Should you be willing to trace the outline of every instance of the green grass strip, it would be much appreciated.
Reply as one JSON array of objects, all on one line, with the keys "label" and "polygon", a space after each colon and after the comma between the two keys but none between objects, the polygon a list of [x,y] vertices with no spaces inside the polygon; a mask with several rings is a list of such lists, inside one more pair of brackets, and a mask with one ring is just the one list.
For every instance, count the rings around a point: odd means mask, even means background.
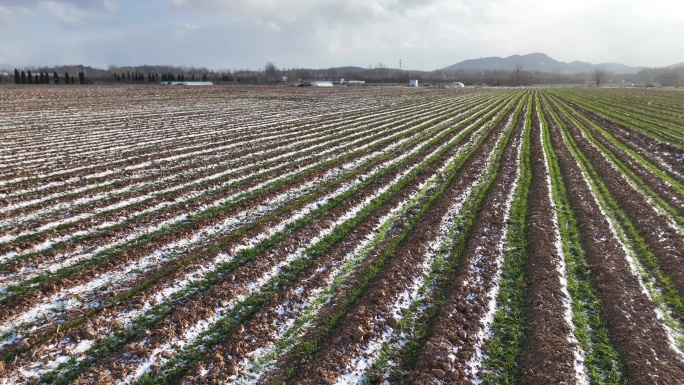
[{"label": "green grass strip", "polygon": [[414,301],[403,313],[403,317],[394,328],[392,339],[381,347],[377,360],[367,374],[366,384],[379,384],[386,380],[392,383],[400,383],[404,381],[404,374],[415,366],[415,360],[428,335],[429,327],[434,319],[438,307],[435,301],[424,302],[434,297],[432,293],[442,293],[450,281],[463,253],[457,253],[457,248],[465,246],[482,203],[497,174],[503,152],[513,128],[517,123],[523,103],[520,101],[506,132],[492,153],[482,176],[462,205],[461,209],[454,217],[444,242],[437,251],[433,267],[420,290],[420,300]]},{"label": "green grass strip", "polygon": [[519,369],[516,362],[523,345],[525,317],[524,310],[525,262],[527,258],[527,238],[525,230],[527,221],[528,203],[532,176],[530,142],[531,128],[532,124],[531,115],[534,108],[531,94],[527,102],[528,107],[525,116],[525,123],[521,150],[519,183],[515,192],[511,206],[504,258],[502,266],[502,276],[499,282],[500,288],[496,301],[497,307],[491,327],[491,333],[487,344],[488,348],[487,357],[483,364],[485,373],[481,378],[484,384],[512,384],[518,375]]},{"label": "green grass strip", "polygon": [[680,194],[684,197],[684,185],[674,179],[664,171],[651,163],[645,158],[616,139],[604,129],[594,123],[558,99],[554,99],[554,102],[563,107],[567,113],[566,116],[584,133],[586,138],[608,156],[612,163],[625,175],[632,181],[633,185],[639,186],[667,212],[674,216],[679,223],[684,223],[684,218],[681,217],[675,209],[670,206],[638,176],[626,165],[621,161],[617,157],[614,153],[599,141],[593,137],[591,133],[580,121],[598,130],[605,138],[625,152],[631,157],[658,177],[665,183],[671,186]]},{"label": "green grass strip", "polygon": [[[394,215],[385,222],[374,236],[374,240],[358,254],[345,264],[339,276],[314,299],[312,303],[291,329],[277,344],[276,348],[263,360],[262,367],[269,361],[289,350],[300,341],[298,333],[317,316],[316,309],[331,299],[336,288],[354,271],[359,261],[366,257],[371,250],[382,243],[393,224],[401,215],[405,215],[427,197],[427,193],[434,188],[437,176],[434,176],[408,204],[399,213]],[[245,322],[251,317],[251,313],[235,322],[236,317],[240,318],[239,314],[229,319],[230,315],[219,322],[207,332],[205,336],[199,339],[182,353],[172,358],[161,370],[162,375],[156,376],[147,372],[136,384],[141,385],[163,384],[178,380],[189,368],[191,363],[199,361],[204,355],[204,351],[207,346],[215,346],[222,342],[228,334],[233,332],[238,325]],[[328,238],[334,238],[335,242],[326,242],[327,239],[322,240],[328,247],[320,248],[318,244],[311,247],[304,252],[301,260],[294,261],[296,269],[284,268],[282,273],[271,280],[265,287],[269,289],[280,288],[282,284],[294,278],[308,268],[317,257],[322,255],[344,238],[357,226],[384,203],[384,198],[382,203],[370,211],[362,218],[350,219],[351,225],[344,224]],[[455,172],[454,167],[456,158],[447,165],[445,173]],[[261,306],[277,294],[278,290],[272,290],[271,296],[259,302]],[[223,324],[234,324],[228,328]],[[261,290],[257,295],[263,294],[265,290]]]},{"label": "green grass strip", "polygon": [[[266,216],[256,220],[252,223],[234,231],[228,236],[212,245],[207,249],[183,258],[176,263],[170,265],[160,270],[140,285],[109,301],[105,307],[112,306],[122,302],[153,285],[169,273],[181,267],[186,266],[209,253],[221,250],[227,243],[237,239],[260,224],[270,221],[272,216]],[[304,197],[279,209],[273,216],[281,215],[295,208],[310,202],[325,192],[355,177],[360,173],[369,169],[374,165],[380,163],[387,158],[391,158],[391,153],[374,162],[361,167],[340,180],[332,182],[316,191],[311,193]],[[100,312],[104,308],[90,309],[80,319],[61,325],[61,330],[65,331],[79,325],[87,319]],[[419,153],[424,151],[439,140],[459,128],[466,123],[461,123],[444,132],[442,132],[426,144],[423,144]],[[2,360],[7,362],[24,350],[17,349],[3,353]],[[366,186],[377,178],[373,177],[363,183],[352,191],[358,191],[362,186]],[[53,333],[49,333],[35,342],[39,343],[51,337]],[[384,175],[397,167],[399,163],[377,175]],[[408,148],[421,140],[417,139],[415,143],[407,144]],[[292,227],[289,231],[294,231],[295,227]],[[298,223],[303,226],[304,222]],[[405,160],[413,159],[415,156]],[[321,211],[317,209],[314,213]]]},{"label": "green grass strip", "polygon": [[[171,211],[175,209],[180,209],[189,204],[215,196],[220,196],[233,191],[242,184],[247,183],[270,175],[277,174],[291,165],[283,163],[280,167],[266,171],[259,171],[264,167],[278,161],[267,161],[267,162],[254,165],[242,171],[243,173],[256,172],[243,180],[224,186],[219,189],[207,192],[197,197],[165,207],[163,211]],[[156,211],[136,215],[117,225],[107,229],[75,237],[67,241],[59,242],[52,246],[51,250],[59,250],[76,242],[87,241],[104,232],[109,232],[132,225],[139,221],[158,215],[161,211]],[[413,133],[423,128],[425,123],[435,120],[429,116],[419,119],[416,123],[423,123],[419,126],[414,127],[409,133],[395,133],[371,147],[379,147],[399,137]],[[0,265],[0,271],[39,255],[44,252],[40,251],[26,254]],[[298,156],[310,154],[316,150],[323,150],[335,143],[342,142],[351,138],[347,137],[333,142],[298,151],[291,156]],[[287,178],[288,181],[308,175],[330,164],[330,162],[308,167],[300,173]],[[393,123],[385,127],[378,133],[373,135],[373,138],[404,124],[409,119],[404,119]],[[154,198],[150,198],[127,207],[130,209],[141,206],[151,199],[158,199],[178,193],[178,190],[161,194]],[[281,182],[275,182],[255,191],[247,199],[251,199],[254,195],[285,184]],[[474,106],[470,105],[445,115],[438,119],[441,121],[459,114]],[[23,236],[12,241],[12,243],[27,242],[43,233],[38,233]],[[185,187],[180,191],[201,188],[207,183],[212,184],[217,181],[195,183]],[[76,226],[80,221],[58,225],[54,230],[63,230]],[[208,210],[224,210],[235,205],[236,201],[232,201]],[[337,161],[351,157],[362,152],[358,150],[341,155],[335,159]],[[96,214],[94,218],[100,218],[115,212],[117,208]],[[183,225],[177,224],[170,227],[185,226],[200,217],[194,217]],[[440,106],[435,112],[441,112],[449,110],[449,106]],[[140,246],[139,239],[146,243],[145,239],[137,238],[129,243]],[[364,136],[363,132],[351,135],[351,137]],[[8,289],[10,291],[17,286],[13,286]],[[242,199],[242,195],[234,199]],[[126,245],[119,245],[120,249]]]},{"label": "green grass strip", "polygon": [[[627,216],[617,203],[607,187],[603,182],[593,166],[580,150],[564,124],[558,118],[555,111],[551,110],[552,114],[559,125],[565,141],[579,165],[587,177],[592,191],[598,200],[601,207],[606,213],[612,222],[616,234],[631,256],[639,275],[652,299],[661,311],[666,325],[670,328],[678,348],[684,351],[684,331],[680,322],[673,313],[681,317],[684,313],[684,304],[681,297],[668,276],[663,273],[653,253],[636,230]],[[569,114],[560,105],[554,104],[560,113]]]},{"label": "green grass strip", "polygon": [[[631,129],[635,131],[643,133],[656,141],[661,142],[683,149],[682,139],[672,135],[672,129],[668,130],[657,125],[664,123],[654,119],[652,120],[642,118],[640,112],[635,112],[619,111],[625,107],[621,104],[617,105],[606,105],[600,101],[579,100],[576,95],[573,97],[568,97],[588,110],[602,117],[615,122]],[[633,100],[634,103],[641,103],[637,100]]]},{"label": "green grass strip", "polygon": [[[0,305],[4,305],[20,296],[36,289],[36,284],[43,285],[56,282],[86,268],[110,259],[123,252],[134,249],[149,243],[160,237],[198,222],[213,217],[222,211],[233,207],[241,202],[254,198],[264,192],[287,184],[298,178],[315,173],[319,169],[326,167],[356,154],[362,150],[357,150],[306,169],[288,178],[270,183],[252,192],[243,194],[236,198],[219,206],[208,209],[199,213],[188,221],[178,223],[139,237],[125,244],[117,246],[102,252],[89,259],[59,270],[53,273],[47,273],[8,287],[6,296],[0,299]],[[342,179],[326,185],[324,189],[319,189],[315,194],[319,193],[342,183],[362,171],[389,158],[393,154],[402,151],[398,149],[394,153],[389,153],[365,166],[355,170]],[[496,101],[486,106],[480,113],[470,116],[455,126],[462,127],[474,119],[479,117],[497,105]],[[410,132],[416,132],[436,124],[448,118],[450,115],[433,119],[416,127]],[[132,224],[143,217],[155,215],[155,213],[147,213],[142,216],[131,218],[121,225]],[[396,139],[395,135],[379,142],[374,147],[389,143]],[[414,141],[403,146],[402,150],[408,148],[424,138],[422,135]],[[218,194],[236,186],[230,185],[219,190],[211,193]],[[95,235],[93,235],[71,240],[69,242],[84,241]],[[256,174],[239,183],[255,179],[262,175]],[[181,204],[170,206],[179,208],[190,202],[185,202]],[[40,253],[32,253],[21,258],[29,258]],[[426,136],[433,134],[432,129]]]},{"label": "green grass strip", "polygon": [[[440,185],[438,189],[411,218],[408,224],[403,230],[400,236],[394,239],[377,260],[362,275],[356,287],[352,289],[340,304],[339,308],[325,320],[317,333],[313,336],[294,348],[291,361],[285,369],[285,381],[289,383],[293,381],[299,373],[302,363],[319,351],[328,336],[339,327],[342,319],[353,307],[361,297],[368,289],[374,277],[382,270],[402,244],[420,220],[442,195],[453,179],[456,174],[452,174]],[[472,145],[468,152],[459,160],[459,169],[476,150],[488,134],[480,139],[479,143]],[[492,122],[491,127],[496,127],[506,114],[502,113]]]},{"label": "green grass strip", "polygon": [[[292,262],[289,266],[284,268],[280,274],[269,281],[262,290],[244,301],[256,310],[277,294],[283,283],[294,278],[307,269],[313,261],[333,247],[376,210],[382,206],[386,200],[397,194],[414,179],[416,175],[433,163],[449,149],[445,148],[432,156],[424,163],[383,194],[372,201],[370,205],[363,208],[357,215],[340,226],[331,234],[305,251],[302,258]],[[189,347],[169,361],[163,371],[164,375],[156,377],[150,373],[145,374],[137,384],[146,385],[168,383],[178,380],[189,368],[193,364],[202,358],[206,347],[216,346],[240,324],[245,322],[253,315],[253,311],[241,312],[242,302],[225,318],[219,321],[208,331],[204,337],[199,339]],[[451,161],[449,173],[454,174],[456,170],[452,168],[456,161]],[[457,143],[468,133],[463,132],[456,141]]]},{"label": "green grass strip", "polygon": [[[127,329],[119,329],[113,332],[111,336],[97,342],[91,350],[88,359],[77,362],[73,360],[63,366],[58,372],[54,372],[44,375],[42,382],[64,384],[69,383],[85,370],[137,336],[140,331],[154,326],[159,320],[173,312],[178,303],[191,294],[207,290],[219,281],[222,276],[249,262],[269,248],[289,237],[291,233],[301,228],[326,212],[332,209],[348,198],[371,185],[374,181],[396,169],[400,164],[396,164],[388,167],[374,176],[367,179],[357,187],[337,197],[330,200],[307,216],[286,227],[283,231],[263,241],[251,249],[241,252],[234,260],[219,267],[216,271],[211,273],[203,280],[194,284],[175,295],[173,300],[156,306],[134,321],[134,327]],[[405,161],[418,157],[441,140],[482,114],[478,114],[445,131],[427,143],[415,154]],[[159,278],[148,281],[112,301],[119,303],[146,289],[156,283]],[[190,255],[183,265],[187,265],[199,257]],[[6,361],[11,360],[17,353],[2,358]],[[417,169],[406,177],[402,181],[420,171]],[[246,230],[237,232],[235,237],[240,237]],[[308,201],[318,198],[318,194],[313,194]],[[468,132],[462,132],[458,136],[465,137]],[[248,301],[243,303],[243,307],[249,305]],[[220,249],[223,245],[219,244],[216,249]],[[179,266],[173,266],[174,271]],[[490,112],[488,116],[495,112]]]},{"label": "green grass strip", "polygon": [[[574,334],[585,354],[585,367],[592,383],[597,384],[627,384],[626,379],[623,375],[624,367],[620,357],[612,344],[608,329],[601,312],[602,306],[600,298],[596,295],[591,283],[591,273],[586,261],[585,252],[581,245],[581,238],[577,221],[571,206],[563,180],[559,162],[551,144],[550,129],[544,113],[540,111],[539,116],[541,124],[544,150],[550,173],[552,196],[556,209],[556,214],[567,271],[568,291],[571,297],[572,311],[572,319],[575,326]],[[553,113],[544,98],[544,107]]]}]

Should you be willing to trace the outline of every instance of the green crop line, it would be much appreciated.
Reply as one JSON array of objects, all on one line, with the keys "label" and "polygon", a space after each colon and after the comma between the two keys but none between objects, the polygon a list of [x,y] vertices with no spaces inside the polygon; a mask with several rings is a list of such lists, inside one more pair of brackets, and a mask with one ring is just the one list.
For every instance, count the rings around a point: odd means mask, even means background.
[{"label": "green crop line", "polygon": [[635,91],[622,91],[619,96],[610,94],[605,92],[598,92],[594,93],[570,91],[567,92],[579,101],[601,107],[619,114],[623,114],[627,118],[651,124],[650,120],[654,120],[653,125],[653,129],[664,132],[671,131],[675,132],[681,117],[681,112],[672,109],[675,105],[668,103],[656,102],[654,105],[655,96],[652,92],[646,93]]},{"label": "green crop line", "polygon": [[[657,93],[651,91],[647,93],[635,91],[622,91],[618,93],[608,92],[604,91],[596,101],[613,109],[625,111],[629,115],[633,112],[639,114],[637,117],[654,118],[660,123],[670,126],[670,128],[675,128],[680,124],[682,116],[681,105],[681,100],[674,99],[667,101],[662,100]],[[587,99],[588,95],[584,95],[584,99]],[[576,94],[581,97],[582,93]]]},{"label": "green crop line", "polygon": [[[242,171],[246,173],[253,171],[256,172],[241,181],[224,186],[219,189],[202,194],[183,202],[167,206],[163,211],[168,212],[214,196],[220,196],[236,189],[241,185],[271,175],[277,175],[279,171],[286,169],[289,165],[285,164],[270,171],[259,171],[265,166],[276,162],[267,161],[253,166]],[[160,211],[155,211],[141,214],[131,217],[127,220],[113,227],[70,239],[68,242],[59,242],[52,246],[51,250],[59,250],[75,242],[87,241],[94,238],[99,234],[125,228],[142,220],[158,215]],[[314,167],[308,167],[302,172],[287,178],[288,182],[303,177],[327,166],[331,162],[326,162]],[[42,252],[35,252],[26,254],[0,266],[0,269],[4,270],[11,266],[39,255]],[[396,133],[375,144],[374,147],[379,147],[396,139],[401,135],[408,135],[413,132],[417,132],[425,126],[421,125],[415,128],[408,133]],[[295,152],[292,156],[299,156],[309,154],[316,150],[324,149],[333,144],[329,143]],[[455,110],[437,119],[441,121],[457,115],[476,105],[468,105],[460,109]],[[379,136],[401,125],[406,120],[399,120],[387,126],[374,135]],[[280,183],[276,182],[254,192],[254,194],[262,193],[272,188],[276,188],[287,183]],[[18,238],[11,242],[27,242],[41,234],[32,234]],[[203,188],[206,182],[187,185],[182,191],[189,191],[194,189]],[[54,230],[63,230],[76,226],[79,222],[58,225]],[[361,151],[353,151],[337,157],[337,161],[357,155]],[[235,202],[229,202],[218,207],[213,211],[220,211],[233,207]],[[96,213],[95,218],[102,218],[117,210],[116,209]],[[154,198],[150,198],[127,207],[129,208],[142,207],[145,203]],[[419,119],[416,123],[432,122],[435,118],[430,116]],[[195,218],[204,219],[203,213],[198,213],[199,217],[195,217],[184,224],[174,225],[183,227],[191,223]],[[163,198],[178,193],[178,191],[159,194],[156,199]],[[435,112],[440,112],[448,110],[449,106],[439,106]],[[136,248],[142,244],[138,239],[129,243],[135,243]],[[332,143],[341,143],[350,138],[342,138]],[[355,137],[363,136],[364,132],[351,135]],[[151,233],[149,237],[156,237],[155,233]],[[12,291],[15,287],[10,287],[7,291]],[[429,132],[424,135],[428,135],[434,132]],[[255,197],[250,195],[249,200]],[[485,108],[491,107],[490,103]],[[169,230],[175,228],[169,226]],[[126,246],[121,244],[120,248]],[[142,242],[146,243],[144,238]]]},{"label": "green crop line", "polygon": [[586,138],[610,158],[614,165],[635,184],[642,187],[654,199],[662,206],[664,210],[675,216],[680,223],[684,223],[684,218],[678,215],[676,210],[660,199],[657,194],[645,184],[643,180],[631,171],[629,167],[619,160],[613,152],[593,137],[590,132],[580,121],[594,128],[601,133],[604,137],[658,177],[667,184],[671,186],[680,194],[684,197],[684,185],[650,162],[641,155],[613,137],[610,133],[585,117],[558,99],[554,99],[555,102],[569,112],[566,116],[584,133]]},{"label": "green crop line", "polygon": [[[156,231],[139,237],[134,240],[97,254],[91,258],[73,266],[65,267],[53,273],[46,273],[7,288],[7,295],[0,299],[0,304],[5,304],[31,291],[36,289],[36,284],[43,285],[56,282],[86,268],[103,262],[116,257],[120,253],[137,248],[152,242],[159,237],[189,226],[216,215],[222,211],[235,206],[241,202],[252,199],[262,193],[281,186],[286,185],[297,178],[312,174],[318,170],[357,154],[362,150],[357,150],[326,161],[314,167],[310,167],[282,180],[270,183],[252,192],[243,194],[231,201],[203,211],[187,221],[165,227]],[[365,166],[353,171],[334,183],[330,183],[322,189],[317,190],[316,194],[330,189],[351,178],[372,165],[380,163],[395,153],[407,148],[437,131],[431,130],[430,132],[403,146],[392,153],[387,154]],[[478,113],[465,119],[456,126],[460,128],[464,126],[469,122],[481,116],[497,106],[495,99]],[[411,132],[419,132],[424,129],[445,120],[452,115],[448,115],[433,119],[414,128]],[[64,243],[54,245],[53,248],[66,247],[70,242],[85,241],[96,235],[92,234],[87,236],[76,238]],[[144,217],[151,217],[156,213],[147,213],[139,217],[131,218],[117,227],[130,225]],[[376,144],[378,147],[397,139],[395,134]],[[219,191],[213,191],[212,194],[219,194],[237,186],[229,185]],[[255,179],[263,175],[255,174],[240,183]],[[24,259],[40,253],[23,255]],[[169,209],[182,206],[180,204],[172,205]],[[183,202],[183,206],[191,202]]]},{"label": "green crop line", "polygon": [[[183,258],[165,269],[161,269],[143,283],[111,300],[103,307],[89,310],[84,316],[70,323],[61,325],[61,330],[65,331],[84,322],[88,318],[108,307],[121,303],[136,294],[145,290],[173,271],[180,267],[189,265],[199,258],[212,252],[220,250],[228,243],[240,237],[260,224],[268,222],[272,216],[265,216],[242,228],[236,230],[224,239],[218,241],[207,249]],[[290,211],[299,206],[310,202],[322,194],[345,182],[354,178],[359,174],[369,169],[375,164],[382,163],[383,160],[390,158],[392,154],[387,154],[371,164],[361,167],[340,180],[333,182],[282,208],[276,212],[274,217]],[[437,136],[422,146],[418,153],[419,154],[425,151],[440,140],[465,125],[477,117],[472,117],[454,126],[448,130],[440,132]],[[379,177],[399,167],[399,163],[384,170],[374,177],[370,178],[348,194],[342,196],[347,197],[360,190]],[[12,359],[23,350],[21,348],[6,352],[1,359],[6,362]],[[55,332],[47,334],[36,342],[40,342],[52,336]],[[420,142],[419,138],[415,143],[407,144],[404,148],[410,147],[416,143]],[[295,226],[287,230],[291,232],[300,227]],[[415,158],[416,154],[404,161],[405,162]],[[297,224],[302,226],[306,223],[302,222]],[[284,234],[280,237],[284,240]]]},{"label": "green crop line", "polygon": [[[310,214],[289,225],[282,231],[263,241],[251,249],[246,250],[235,256],[234,260],[221,266],[206,277],[174,295],[174,300],[157,305],[134,321],[132,328],[115,330],[111,336],[97,342],[89,354],[89,359],[78,362],[74,360],[66,364],[59,371],[46,374],[40,382],[63,384],[69,383],[95,363],[105,358],[112,352],[135,338],[139,332],[154,325],[162,318],[172,313],[175,307],[191,294],[205,291],[217,283],[225,275],[247,263],[266,250],[290,236],[292,232],[302,228],[316,218],[331,210],[346,199],[365,189],[376,181],[399,167],[399,163],[387,167],[364,181],[356,187],[330,200]],[[486,108],[482,113],[477,114],[445,130],[422,146],[420,150],[404,161],[406,162],[419,157],[440,141],[487,112]],[[111,301],[105,308],[120,303],[151,286],[169,272],[163,272]],[[422,162],[421,166],[405,177],[384,194],[385,199],[398,188],[408,183],[415,174],[428,167],[426,162],[431,162],[449,149],[445,148],[438,154]],[[313,193],[283,209],[284,212],[319,197],[319,193]],[[179,266],[171,266],[173,270],[191,263],[205,253],[186,257]],[[244,301],[235,311],[249,309],[250,301],[264,300],[263,296]],[[245,228],[238,231],[230,239],[237,238],[249,230]],[[223,242],[219,242],[208,251],[218,250],[223,246]],[[16,356],[17,352],[2,358],[7,361]],[[348,176],[347,180],[362,172],[364,168]],[[458,137],[465,137],[468,132],[461,132]],[[358,214],[369,215],[368,211],[363,211]],[[252,311],[245,313],[248,318]]]},{"label": "green crop line", "polygon": [[[657,118],[646,119],[642,118],[640,111],[631,112],[619,111],[624,108],[624,102],[620,102],[620,104],[607,106],[599,100],[590,100],[584,99],[576,94],[570,97],[567,93],[563,93],[567,98],[572,100],[596,114],[625,126],[633,130],[646,134],[655,140],[663,142],[684,150],[683,140],[684,136],[676,134],[683,131],[681,127],[673,126],[668,129],[657,125],[665,125],[666,123]],[[634,104],[638,104],[638,100],[633,100]]]},{"label": "green crop line", "polygon": [[[296,363],[303,362],[320,350],[324,338],[332,333],[339,326],[343,316],[351,310],[361,296],[365,294],[372,280],[391,259],[393,255],[416,225],[442,194],[452,181],[456,173],[449,175],[436,191],[411,218],[408,224],[399,236],[392,241],[373,265],[363,272],[357,285],[340,304],[339,309],[329,316],[324,322],[322,328],[317,331],[316,335],[309,338],[293,349],[293,355],[290,363],[285,370],[285,381],[289,383],[298,375],[300,366]],[[474,143],[469,150],[458,161],[458,170],[480,145]],[[501,114],[492,124],[490,130],[498,124],[505,114]],[[487,136],[483,136],[479,141],[480,144]]]},{"label": "green crop line", "polygon": [[[592,383],[597,384],[627,384],[624,375],[624,366],[612,343],[608,329],[601,312],[602,306],[601,301],[595,293],[591,284],[591,273],[586,263],[585,252],[582,247],[578,224],[568,198],[562,176],[559,162],[551,144],[550,129],[544,113],[540,112],[539,116],[542,128],[543,146],[550,173],[552,194],[552,198],[556,207],[556,214],[567,271],[568,291],[571,297],[572,309],[572,319],[575,326],[574,333],[585,355],[585,367]],[[544,108],[551,112],[554,122],[558,123],[558,119],[554,112],[549,108],[547,98],[542,94]]]},{"label": "green crop line", "polygon": [[[406,335],[406,343],[390,342],[383,345],[378,359],[370,371],[368,379],[369,384],[380,383],[385,376],[392,383],[400,383],[404,381],[404,375],[415,367],[417,356],[427,340],[432,326],[447,295],[448,285],[452,280],[467,245],[467,241],[474,227],[475,221],[490,188],[496,179],[500,168],[504,150],[508,145],[512,131],[518,121],[524,102],[522,94],[509,124],[491,155],[486,168],[483,172],[481,178],[454,218],[445,242],[438,251],[435,262],[421,290],[421,297],[430,300],[414,301],[406,311],[393,332],[395,339]],[[390,366],[391,361],[397,362],[397,366]]]},{"label": "green crop line", "polygon": [[527,256],[527,237],[525,231],[527,217],[530,188],[532,176],[530,142],[531,128],[532,124],[531,117],[534,107],[531,94],[526,102],[528,106],[525,116],[523,139],[520,158],[520,173],[519,182],[512,201],[505,250],[499,292],[496,299],[497,307],[491,327],[491,333],[487,344],[488,348],[487,357],[484,362],[484,375],[480,376],[484,384],[512,384],[518,376],[519,368],[516,364],[516,360],[520,353],[524,338],[524,303],[525,263]]},{"label": "green crop line", "polygon": [[[176,381],[196,362],[204,356],[200,347],[216,346],[235,330],[238,325],[250,319],[254,312],[270,300],[280,289],[284,283],[296,277],[310,267],[312,262],[337,244],[369,216],[383,205],[385,201],[400,192],[416,175],[412,173],[403,180],[361,210],[356,217],[349,220],[336,229],[333,233],[305,251],[302,258],[292,262],[290,266],[284,267],[281,273],[275,277],[259,292],[244,301],[255,311],[241,312],[243,305],[239,304],[227,317],[216,323],[205,335],[172,359],[161,371],[163,375],[156,377],[150,373],[146,373],[136,384],[141,385],[164,384]],[[422,189],[420,193],[403,211],[405,213],[414,211],[417,204],[428,198],[427,192],[435,188],[434,181]],[[448,175],[455,173],[460,156],[449,163],[445,172]],[[391,223],[383,225],[383,234],[374,241],[374,245],[380,244],[391,226]],[[281,341],[281,349],[303,342],[295,337],[292,341]],[[428,160],[423,169],[433,163],[449,149],[444,149]],[[305,317],[297,321],[301,326],[315,318],[315,313],[310,313]],[[327,288],[322,298],[332,295],[332,288]],[[469,133],[464,132],[453,142],[458,142]],[[352,265],[346,267],[348,276],[351,272]],[[333,286],[339,286],[342,282],[338,280]],[[371,250],[367,248],[366,255]]]},{"label": "green crop line", "polygon": [[[606,213],[613,229],[633,260],[638,274],[650,296],[662,313],[666,325],[672,333],[678,348],[684,351],[684,332],[679,317],[684,314],[684,302],[667,275],[663,273],[653,253],[636,230],[627,216],[617,203],[607,187],[602,181],[593,166],[580,150],[565,126],[558,118],[555,112],[551,108],[552,114],[558,123],[565,141],[587,178],[593,192],[602,208]],[[559,106],[551,102],[561,113],[568,113]]]},{"label": "green crop line", "polygon": [[660,120],[664,119],[664,123],[676,123],[681,116],[681,110],[677,110],[678,105],[676,100],[672,100],[666,101],[656,93],[652,91],[647,93],[633,90],[610,90],[604,89],[591,94],[581,91],[568,89],[567,93],[586,101],[598,103],[609,107],[615,109],[635,112],[647,117],[653,117]]}]

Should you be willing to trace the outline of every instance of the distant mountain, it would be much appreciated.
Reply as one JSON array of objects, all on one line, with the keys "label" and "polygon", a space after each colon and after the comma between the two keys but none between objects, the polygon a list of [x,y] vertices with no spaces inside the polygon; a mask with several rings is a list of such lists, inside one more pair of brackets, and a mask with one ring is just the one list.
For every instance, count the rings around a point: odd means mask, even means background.
[{"label": "distant mountain", "polygon": [[684,62],[680,62],[682,63],[675,64],[667,67],[665,68],[670,68],[672,69],[682,67],[684,67]]},{"label": "distant mountain", "polygon": [[558,72],[568,74],[587,72],[591,72],[597,67],[601,67],[610,72],[617,74],[625,74],[637,72],[646,67],[630,67],[622,64],[614,63],[605,63],[595,64],[579,61],[573,61],[569,63],[558,61],[543,53],[534,53],[525,55],[513,55],[505,58],[497,57],[491,57],[476,59],[470,59],[454,64],[443,69],[445,71],[468,70],[474,71],[495,70],[514,70],[521,65],[523,70],[530,71]]}]

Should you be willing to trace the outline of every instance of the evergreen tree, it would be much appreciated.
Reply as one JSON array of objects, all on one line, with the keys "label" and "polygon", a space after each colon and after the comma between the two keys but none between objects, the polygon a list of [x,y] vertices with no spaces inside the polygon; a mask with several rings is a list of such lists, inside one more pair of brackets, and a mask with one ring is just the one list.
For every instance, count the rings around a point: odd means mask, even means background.
[{"label": "evergreen tree", "polygon": [[70,81],[72,85],[75,84],[75,77],[72,76],[70,79]]},{"label": "evergreen tree", "polygon": [[207,76],[208,75],[204,74],[202,80],[202,81],[206,82],[207,80]]},{"label": "evergreen tree", "polygon": [[79,84],[85,84],[85,73],[83,72],[79,72]]},{"label": "evergreen tree", "polygon": [[28,84],[33,84],[33,77],[30,70],[28,70],[27,75]]},{"label": "evergreen tree", "polygon": [[53,76],[54,84],[59,84],[59,77],[57,72],[55,71],[54,70]]},{"label": "evergreen tree", "polygon": [[21,77],[17,69],[15,67],[15,83],[17,84],[21,84]]},{"label": "evergreen tree", "polygon": [[21,73],[21,84],[27,84],[27,79],[26,74],[23,70]]},{"label": "evergreen tree", "polygon": [[193,81],[194,83],[195,79],[195,75],[193,72],[191,79],[191,81]]},{"label": "evergreen tree", "polygon": [[37,73],[34,77],[34,84],[41,84],[40,81],[39,75]]},{"label": "evergreen tree", "polygon": [[70,84],[70,77],[68,73],[69,72],[65,72],[65,84]]},{"label": "evergreen tree", "polygon": [[44,75],[41,70],[39,78],[39,84],[45,84],[45,80]]}]

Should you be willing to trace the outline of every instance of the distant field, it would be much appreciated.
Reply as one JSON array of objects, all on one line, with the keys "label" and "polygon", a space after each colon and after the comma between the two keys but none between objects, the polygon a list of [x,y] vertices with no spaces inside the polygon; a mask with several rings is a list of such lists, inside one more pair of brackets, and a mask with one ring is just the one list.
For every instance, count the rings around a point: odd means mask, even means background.
[{"label": "distant field", "polygon": [[418,383],[643,383],[682,384],[684,372],[684,94],[678,91],[576,88],[439,90],[380,87],[301,88],[287,87],[37,87],[0,87],[0,383],[100,384],[241,383],[343,384]]}]

